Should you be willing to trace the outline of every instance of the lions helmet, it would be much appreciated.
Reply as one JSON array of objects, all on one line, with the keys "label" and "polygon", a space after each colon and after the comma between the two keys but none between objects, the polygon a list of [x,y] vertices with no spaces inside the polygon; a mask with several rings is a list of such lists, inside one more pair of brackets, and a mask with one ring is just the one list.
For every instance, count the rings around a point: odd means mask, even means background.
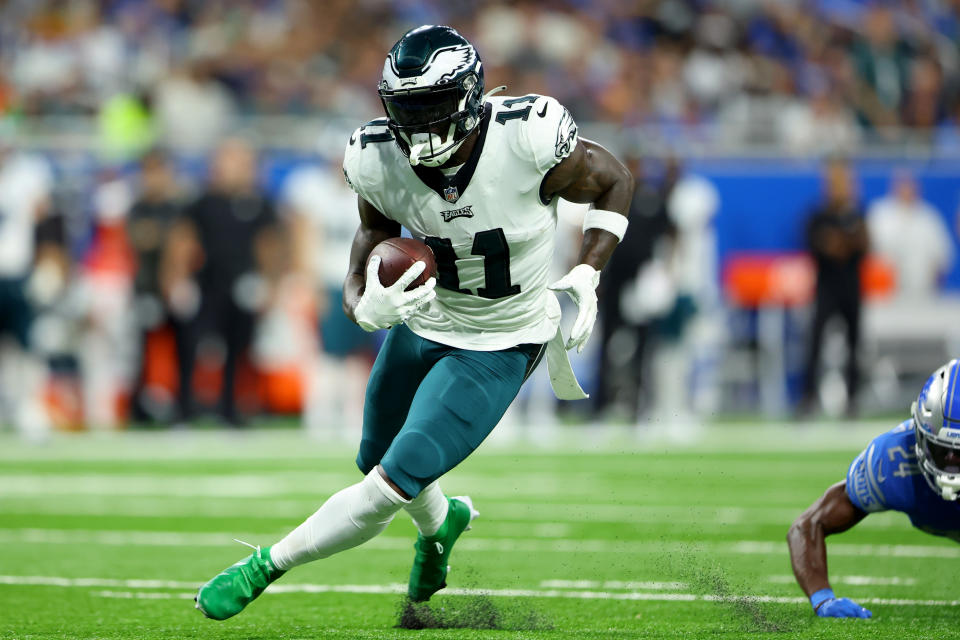
[{"label": "lions helmet", "polygon": [[484,80],[481,61],[474,47],[454,29],[444,26],[425,25],[407,32],[391,49],[386,59],[378,91],[397,144],[413,165],[436,167],[444,165],[478,124],[482,116]]},{"label": "lions helmet", "polygon": [[921,471],[931,488],[945,500],[956,501],[960,492],[960,360],[954,359],[934,372],[927,380],[912,407],[913,426],[916,434],[916,454]]}]

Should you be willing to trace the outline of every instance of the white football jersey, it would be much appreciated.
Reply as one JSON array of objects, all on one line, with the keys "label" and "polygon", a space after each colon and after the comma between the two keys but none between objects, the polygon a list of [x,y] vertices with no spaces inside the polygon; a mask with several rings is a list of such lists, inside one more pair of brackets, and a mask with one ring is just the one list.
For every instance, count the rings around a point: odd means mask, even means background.
[{"label": "white football jersey", "polygon": [[577,143],[577,127],[567,110],[553,98],[535,95],[520,97],[492,97],[487,101],[476,144],[468,161],[449,177],[437,169],[412,167],[395,143],[384,119],[375,120],[354,132],[345,150],[344,171],[348,184],[368,202],[432,248],[438,265],[437,297],[405,323],[419,336],[454,347],[475,350],[500,350],[524,343],[543,343],[555,337],[561,312],[555,295],[547,289],[556,228],[556,198],[545,202],[539,189],[549,171],[572,152]]},{"label": "white football jersey", "polygon": [[342,213],[356,207],[356,197],[343,182],[335,165],[331,167],[307,165],[294,170],[284,181],[281,193],[281,201],[299,215],[306,216],[310,223],[311,229],[318,239],[318,249],[313,257],[314,275],[329,289],[340,290],[348,273],[350,250],[356,230],[356,218]]},{"label": "white football jersey", "polygon": [[29,275],[34,258],[34,232],[39,209],[50,195],[53,187],[53,175],[49,164],[40,156],[22,153],[17,153],[6,158],[0,167],[0,278],[21,278]]}]

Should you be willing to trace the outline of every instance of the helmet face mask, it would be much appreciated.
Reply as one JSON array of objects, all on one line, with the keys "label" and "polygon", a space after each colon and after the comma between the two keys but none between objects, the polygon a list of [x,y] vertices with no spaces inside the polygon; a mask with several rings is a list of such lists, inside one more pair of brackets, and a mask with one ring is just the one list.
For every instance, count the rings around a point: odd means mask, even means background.
[{"label": "helmet face mask", "polygon": [[480,121],[483,105],[483,71],[478,55],[470,43],[450,27],[424,26],[408,32],[393,47],[387,57],[378,91],[397,144],[412,165],[439,166],[447,162]]},{"label": "helmet face mask", "polygon": [[944,500],[955,501],[960,497],[960,402],[957,398],[957,389],[960,376],[960,361],[953,360],[930,376],[912,407],[913,425],[916,437],[916,454],[920,469],[930,487]]}]

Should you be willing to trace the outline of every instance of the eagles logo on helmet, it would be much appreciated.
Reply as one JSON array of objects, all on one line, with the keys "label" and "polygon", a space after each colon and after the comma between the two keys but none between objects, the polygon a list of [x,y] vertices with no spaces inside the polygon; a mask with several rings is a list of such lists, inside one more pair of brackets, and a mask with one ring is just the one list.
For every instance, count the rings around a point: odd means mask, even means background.
[{"label": "eagles logo on helmet", "polygon": [[413,165],[421,164],[428,167],[438,167],[446,163],[480,122],[483,110],[484,92],[483,68],[475,48],[451,27],[429,25],[410,30],[392,47],[386,59],[378,91],[388,118],[388,124],[400,149]]},{"label": "eagles logo on helmet", "polygon": [[926,382],[912,408],[913,424],[916,436],[916,454],[921,471],[931,488],[945,500],[956,501],[960,495],[960,360],[954,359],[934,372]]}]

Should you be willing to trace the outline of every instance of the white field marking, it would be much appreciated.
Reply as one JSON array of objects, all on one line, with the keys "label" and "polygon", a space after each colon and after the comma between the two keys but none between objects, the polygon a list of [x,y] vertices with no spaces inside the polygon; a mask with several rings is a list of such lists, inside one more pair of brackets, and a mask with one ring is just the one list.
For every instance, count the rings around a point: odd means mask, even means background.
[{"label": "white field marking", "polygon": [[[484,501],[484,512],[489,526],[496,527],[498,533],[508,536],[518,533],[510,529],[522,528],[521,534],[531,534],[537,537],[570,537],[570,524],[583,523],[663,524],[730,525],[786,525],[796,517],[798,510],[775,507],[716,507],[661,505],[642,505],[552,504],[505,502],[489,499]],[[0,512],[25,515],[122,516],[184,517],[203,516],[234,516],[243,511],[255,518],[278,518],[303,519],[316,510],[325,495],[318,493],[316,498],[291,499],[260,496],[145,496],[111,496],[109,500],[97,495],[49,496],[37,501],[36,496],[0,497]],[[906,516],[895,512],[884,512],[872,515],[858,526],[864,529],[902,528],[907,525]],[[529,524],[532,520],[537,523],[531,532]],[[0,495],[3,480],[0,474]]]},{"label": "white field marking", "polygon": [[162,599],[176,599],[193,600],[195,593],[144,592],[116,591],[110,590],[94,591],[91,595],[108,598],[131,599],[149,599],[153,600]]},{"label": "white field marking", "polygon": [[[333,492],[358,482],[360,474],[299,471],[293,472],[268,472],[209,475],[68,473],[62,474],[0,473],[0,497],[59,496],[85,495],[102,497],[119,496],[161,496],[227,498],[283,498],[295,495],[316,496],[317,506]],[[566,474],[534,471],[511,473],[508,477],[496,478],[485,475],[460,473],[443,486],[449,493],[470,494],[470,487],[483,487],[485,495],[493,499],[502,498],[513,499],[525,497],[534,500],[548,497],[573,496],[585,501],[595,497],[598,492],[613,488],[613,480],[605,484],[591,472],[572,472]]]},{"label": "white field marking", "polygon": [[[873,576],[850,575],[846,576],[835,576],[830,578],[830,582],[834,584],[841,584],[853,586],[913,586],[917,584],[917,579],[910,577],[890,576],[892,577]],[[793,584],[797,579],[792,575],[773,575],[768,577],[768,582],[783,584]]]},{"label": "white field marking", "polygon": [[215,533],[146,531],[46,529],[25,528],[25,529],[0,530],[0,542],[13,543],[56,544],[96,544],[110,546],[142,546],[207,547],[230,546],[232,538],[255,539],[266,536],[262,534],[233,534],[229,535]]},{"label": "white field marking", "polygon": [[[610,553],[625,554],[670,553],[690,553],[703,552],[753,555],[787,555],[786,542],[765,541],[695,542],[669,542],[642,540],[567,539],[491,538],[475,537],[471,535],[459,539],[457,548],[462,551],[541,553]],[[0,543],[69,544],[97,544],[113,546],[231,547],[233,538],[271,542],[283,536],[287,532],[230,534],[222,533],[22,528],[18,529],[0,529]],[[960,546],[851,544],[843,543],[832,543],[828,546],[831,556],[869,557],[960,558]],[[364,545],[366,549],[387,550],[408,550],[412,538],[381,535]]]},{"label": "white field marking", "polygon": [[[549,430],[550,438],[543,438],[541,429],[517,429],[516,437],[490,438],[481,449],[484,456],[516,456],[517,452],[595,455],[642,453],[747,452],[847,451],[853,455],[875,436],[889,429],[898,421],[881,420],[850,423],[826,422],[810,423],[800,430],[795,423],[758,427],[756,423],[724,424],[720,429],[705,425],[694,440],[672,441],[662,423],[647,426],[621,425],[560,426]],[[269,459],[298,460],[342,459],[355,455],[359,432],[347,425],[331,425],[329,437],[313,438],[303,430],[250,429],[239,435],[220,431],[57,434],[43,447],[37,447],[10,433],[0,433],[0,460],[27,461],[87,460],[92,461],[157,461]]]},{"label": "white field marking", "polygon": [[198,583],[182,581],[133,579],[87,578],[70,578],[54,576],[22,576],[0,575],[0,584],[9,585],[25,585],[71,587],[120,587],[142,589],[158,588],[169,589],[195,588],[200,587]]},{"label": "white field marking", "polygon": [[338,489],[358,481],[354,474],[307,472],[269,472],[271,473],[204,475],[145,474],[0,474],[0,497],[49,495],[135,496],[174,496],[182,498],[202,497],[267,497],[297,493],[316,494],[319,503],[331,488]]},{"label": "white field marking", "polygon": [[[560,522],[539,522],[532,524],[528,523],[525,525],[527,531],[530,536],[538,538],[565,538],[573,535],[573,528],[571,524]],[[497,523],[497,529],[500,530],[502,523]],[[517,531],[516,534],[521,534],[521,531]]]},{"label": "white field marking", "polygon": [[[807,603],[807,598],[792,596],[747,595],[723,596],[708,594],[676,593],[613,592],[605,591],[542,589],[482,589],[446,588],[442,594],[455,596],[528,597],[572,599],[596,599],[638,601],[706,601],[715,602],[747,600],[764,603]],[[406,590],[406,584],[375,585],[275,584],[267,588],[266,593],[278,594],[309,593],[403,594]],[[46,577],[28,576],[23,583],[16,582],[17,576],[3,576],[5,584],[39,585],[63,587],[89,587],[110,580],[91,578],[75,579],[53,576]],[[119,598],[168,599],[193,599],[195,592],[180,592],[122,591],[104,590],[93,592],[96,596]],[[959,600],[928,600],[873,598],[857,598],[861,604],[871,604],[913,606],[960,606]],[[148,581],[128,581],[142,583]]]},{"label": "white field marking", "polygon": [[541,588],[560,589],[601,589],[642,590],[650,590],[657,591],[686,589],[688,585],[682,582],[640,581],[605,581],[583,580],[556,580],[542,580],[539,585]]},{"label": "white field marking", "polygon": [[[832,555],[857,556],[883,556],[929,558],[960,558],[960,548],[955,546],[909,545],[890,545],[833,543],[828,545],[828,552]],[[785,543],[765,541],[740,541],[730,545],[729,551],[733,553],[748,554],[775,554],[785,552]]]}]

